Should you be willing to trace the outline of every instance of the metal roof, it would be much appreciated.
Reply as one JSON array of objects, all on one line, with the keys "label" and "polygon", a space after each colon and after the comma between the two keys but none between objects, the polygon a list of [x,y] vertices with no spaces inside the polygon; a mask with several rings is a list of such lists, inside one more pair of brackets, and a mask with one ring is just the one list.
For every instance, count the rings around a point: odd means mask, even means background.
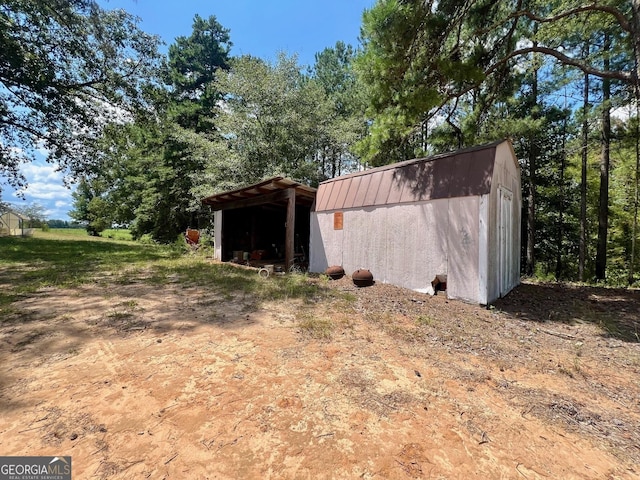
[{"label": "metal roof", "polygon": [[283,203],[287,200],[277,194],[285,191],[289,189],[294,189],[296,196],[296,204],[312,205],[316,197],[317,189],[283,177],[274,177],[269,179],[238,189],[210,196],[203,199],[202,203],[210,206],[212,210],[222,210],[269,203]]},{"label": "metal roof", "polygon": [[401,162],[334,178],[321,183],[318,189],[315,211],[323,211],[424,201],[442,198],[482,195],[490,192],[496,149],[501,141],[486,145],[428,157]]},{"label": "metal roof", "polygon": [[3,215],[8,214],[13,215],[17,217],[21,220],[26,220],[26,218],[21,214],[9,208],[9,209],[4,210],[0,210],[0,216],[5,216]]}]

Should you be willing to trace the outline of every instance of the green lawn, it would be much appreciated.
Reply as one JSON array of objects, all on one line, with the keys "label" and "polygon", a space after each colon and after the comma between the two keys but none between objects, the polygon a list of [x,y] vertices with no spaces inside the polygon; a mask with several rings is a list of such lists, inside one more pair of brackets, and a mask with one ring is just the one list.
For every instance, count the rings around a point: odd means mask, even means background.
[{"label": "green lawn", "polygon": [[63,229],[53,229],[48,232],[38,232],[32,237],[0,237],[0,313],[12,303],[25,295],[29,295],[44,287],[70,288],[90,283],[96,284],[124,284],[140,282],[156,284],[177,283],[187,286],[200,286],[213,289],[224,295],[251,295],[255,300],[297,298],[314,299],[331,294],[323,278],[310,278],[304,275],[290,275],[265,279],[258,276],[257,271],[211,261],[201,249],[196,255],[176,245],[169,246],[140,243],[128,240],[118,240],[102,237],[90,237],[83,230]]},{"label": "green lawn", "polygon": [[75,238],[82,237],[86,239],[92,239],[96,240],[107,239],[132,241],[133,239],[129,230],[127,229],[108,229],[102,232],[101,237],[93,237],[89,236],[86,230],[82,228],[53,228],[46,232],[43,232],[37,229],[35,236],[43,238],[48,238],[52,239],[55,238],[61,239],[73,237]]},{"label": "green lawn", "polygon": [[131,241],[115,240],[99,237],[89,237],[84,230],[68,229],[55,229],[48,232],[39,231],[32,237],[0,237],[0,281],[8,279],[14,290],[25,292],[33,291],[45,286],[55,286],[64,287],[78,285],[83,283],[99,281],[101,276],[126,271],[142,266],[148,266],[156,262],[178,256],[176,252],[166,247],[154,245],[143,245]]}]

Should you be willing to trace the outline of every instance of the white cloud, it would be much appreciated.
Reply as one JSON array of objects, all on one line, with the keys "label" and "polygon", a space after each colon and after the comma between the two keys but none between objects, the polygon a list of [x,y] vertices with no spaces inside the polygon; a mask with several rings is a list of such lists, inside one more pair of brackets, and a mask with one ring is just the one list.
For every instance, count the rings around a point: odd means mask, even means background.
[{"label": "white cloud", "polygon": [[38,143],[38,145],[36,149],[35,148],[36,152],[37,152],[45,158],[48,158],[50,152],[42,143]]},{"label": "white cloud", "polygon": [[45,216],[49,219],[57,219],[68,220],[68,212],[71,208],[73,203],[72,194],[73,189],[68,188],[63,185],[63,173],[57,170],[56,166],[47,163],[43,161],[37,161],[21,165],[21,170],[27,181],[27,186],[17,191],[13,191],[10,195],[16,199],[15,204],[24,205],[35,203],[40,204],[43,208]]},{"label": "white cloud", "polygon": [[20,193],[26,197],[32,198],[38,200],[48,200],[65,201],[71,197],[71,191],[62,185],[60,184],[40,182],[29,182],[28,186],[15,193],[14,196],[16,196]]},{"label": "white cloud", "polygon": [[50,164],[44,164],[44,165],[33,162],[21,166],[21,170],[29,183],[44,182],[49,182],[62,183],[63,176],[62,172],[56,171],[57,167]]}]

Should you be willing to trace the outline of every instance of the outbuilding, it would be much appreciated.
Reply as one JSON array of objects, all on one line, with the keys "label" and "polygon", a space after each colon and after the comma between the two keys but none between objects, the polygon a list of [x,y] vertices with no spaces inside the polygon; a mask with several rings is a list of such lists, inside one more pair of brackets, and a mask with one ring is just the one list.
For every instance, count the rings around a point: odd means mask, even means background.
[{"label": "outbuilding", "polygon": [[319,185],[315,205],[311,212],[310,253],[310,271],[323,272],[328,266],[341,265],[347,273],[363,268],[372,271],[375,281],[404,287],[426,293],[445,285],[447,297],[486,305],[507,293],[519,283],[520,261],[521,180],[519,164],[510,141],[506,140],[486,145],[380,167],[331,179]]},{"label": "outbuilding", "polygon": [[34,229],[30,228],[25,228],[25,220],[23,216],[18,213],[11,210],[7,210],[3,211],[0,211],[0,236],[28,236],[32,235]]},{"label": "outbuilding", "polygon": [[288,271],[296,259],[304,259],[305,264],[308,253],[311,207],[315,199],[316,189],[284,177],[274,177],[238,189],[221,193],[204,198],[201,203],[210,207],[214,214],[214,256],[217,260],[244,263],[254,259],[258,263],[281,263]]}]

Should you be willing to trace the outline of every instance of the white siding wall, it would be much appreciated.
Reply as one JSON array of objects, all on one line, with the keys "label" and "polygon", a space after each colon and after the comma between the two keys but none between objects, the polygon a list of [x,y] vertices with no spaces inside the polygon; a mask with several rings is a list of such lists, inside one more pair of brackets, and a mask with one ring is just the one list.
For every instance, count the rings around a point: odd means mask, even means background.
[{"label": "white siding wall", "polygon": [[222,260],[222,242],[223,220],[223,212],[220,210],[214,212],[214,258],[218,260]]},{"label": "white siding wall", "polygon": [[502,186],[513,193],[512,228],[512,241],[511,245],[513,262],[511,268],[511,276],[514,280],[511,289],[519,284],[520,265],[521,219],[521,211],[522,203],[519,166],[517,164],[517,160],[510,145],[505,142],[497,146],[496,153],[496,159],[493,176],[488,217],[488,244],[489,248],[488,261],[488,280],[487,284],[488,296],[486,304],[500,297],[500,279],[498,271],[499,267],[499,241],[498,230],[499,208],[499,190]]},{"label": "white siding wall", "polygon": [[480,222],[478,218],[480,202],[479,197],[463,197],[451,199],[441,199],[427,202],[365,208],[343,211],[343,230],[334,230],[334,211],[311,213],[311,225],[310,269],[314,272],[322,272],[330,265],[342,265],[348,275],[359,268],[366,268],[372,271],[375,281],[397,285],[419,291],[425,292],[437,274],[447,274],[447,293],[449,297],[479,302],[478,258]]},{"label": "white siding wall", "polygon": [[478,303],[485,305],[489,303],[489,290],[488,286],[490,281],[491,275],[489,270],[490,260],[489,235],[490,226],[489,219],[490,203],[491,195],[482,195],[479,199],[479,213],[478,217],[479,223],[479,261],[478,272],[479,292]]},{"label": "white siding wall", "polygon": [[448,297],[461,299],[481,303],[479,288],[479,244],[480,230],[479,213],[480,201],[479,197],[463,197],[449,200],[449,211],[450,231],[448,236],[449,248],[449,269],[447,289]]}]

